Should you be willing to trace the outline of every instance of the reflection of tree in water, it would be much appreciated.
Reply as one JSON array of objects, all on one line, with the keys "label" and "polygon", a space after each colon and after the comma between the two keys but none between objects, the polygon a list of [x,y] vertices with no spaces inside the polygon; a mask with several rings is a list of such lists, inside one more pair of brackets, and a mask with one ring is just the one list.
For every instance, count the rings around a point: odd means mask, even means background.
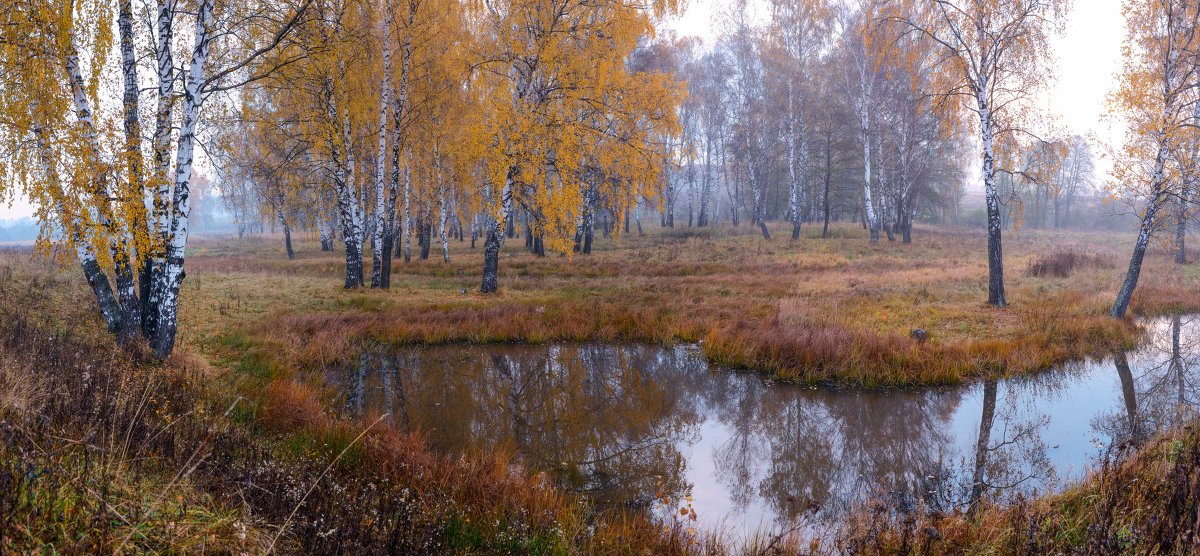
[{"label": "reflection of tree in water", "polygon": [[986,497],[1003,498],[1012,494],[1032,492],[1033,487],[1049,484],[1055,477],[1054,469],[1048,457],[1042,434],[1049,420],[1035,404],[1044,403],[1062,389],[1064,380],[1072,376],[1071,370],[1063,370],[1054,375],[1005,383],[1005,396],[999,401],[1000,384],[994,379],[983,382],[978,434],[973,449],[969,480],[961,490],[966,492],[964,498],[947,498],[949,505],[965,505],[969,513],[974,514]]},{"label": "reflection of tree in water", "polygon": [[558,345],[554,346],[458,346],[397,353],[377,352],[365,355],[347,385],[349,410],[372,409],[390,414],[396,427],[418,430],[436,447],[449,452],[509,446],[532,469],[549,472],[562,486],[585,492],[604,503],[644,503],[660,492],[680,495],[688,490],[683,478],[685,464],[677,446],[694,441],[699,415],[690,398],[690,374],[704,371],[681,351],[637,346]]},{"label": "reflection of tree in water", "polygon": [[[717,479],[737,509],[767,510],[784,526],[814,506],[823,509],[818,519],[835,518],[852,505],[874,498],[901,509],[920,501],[932,509],[971,508],[979,502],[1052,487],[1056,479],[1043,438],[1051,407],[1062,407],[1065,391],[1077,395],[1096,370],[1095,364],[1069,364],[1054,372],[963,387],[885,391],[814,389],[769,383],[751,375],[709,371],[703,358],[689,350],[639,346],[560,345],[552,346],[453,346],[367,354],[355,369],[348,369],[347,402],[350,411],[389,412],[396,427],[420,431],[434,446],[446,451],[509,447],[531,468],[547,472],[560,483],[606,502],[645,503],[659,493],[678,497],[690,492],[682,452],[698,439],[702,420],[718,441],[712,455]],[[1149,346],[1112,363],[1123,386],[1119,408],[1092,423],[1115,439],[1138,437],[1185,419],[1178,409],[1192,411],[1200,394],[1200,325],[1184,321],[1151,326]]]},{"label": "reflection of tree in water", "polygon": [[945,427],[961,398],[961,390],[890,393],[803,389],[785,386],[769,386],[757,381],[741,381],[737,396],[730,396],[719,410],[719,419],[735,432],[717,451],[719,481],[734,493],[734,502],[744,507],[757,495],[768,501],[780,521],[789,521],[807,510],[820,507],[830,516],[869,496],[881,496],[894,500],[912,500],[928,489],[928,478],[942,475],[943,449],[949,443]]},{"label": "reflection of tree in water", "polygon": [[1118,352],[1113,355],[1113,364],[1121,384],[1121,402],[1119,411],[1099,416],[1093,423],[1093,429],[1111,440],[1110,448],[1139,443],[1158,431],[1179,426],[1196,418],[1200,397],[1200,322],[1194,317],[1175,316],[1147,324],[1146,339],[1138,349],[1129,354]]}]

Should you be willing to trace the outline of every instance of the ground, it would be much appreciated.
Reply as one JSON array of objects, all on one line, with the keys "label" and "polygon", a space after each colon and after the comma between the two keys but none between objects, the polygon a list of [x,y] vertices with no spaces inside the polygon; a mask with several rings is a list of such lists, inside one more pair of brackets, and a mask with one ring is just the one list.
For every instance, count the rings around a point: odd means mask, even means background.
[{"label": "ground", "polygon": [[[403,343],[604,340],[699,342],[711,359],[792,380],[875,386],[951,382],[1004,373],[1035,372],[1063,359],[1103,353],[1137,341],[1136,321],[1105,316],[1124,269],[1132,236],[1076,231],[1025,231],[1005,236],[1009,309],[986,306],[985,236],[980,230],[919,228],[913,243],[869,245],[861,228],[843,224],[826,240],[809,227],[801,240],[763,239],[748,229],[647,229],[647,235],[598,240],[594,255],[532,257],[519,238],[510,239],[501,260],[501,292],[477,294],[482,252],[452,241],[451,260],[398,261],[391,291],[343,291],[341,254],[320,252],[314,238],[298,238],[298,259],[287,261],[279,236],[197,237],[189,251],[177,354],[162,364],[136,350],[118,351],[102,328],[87,287],[69,261],[57,266],[20,251],[0,253],[0,502],[0,551],[22,552],[51,546],[66,552],[262,551],[375,552],[391,549],[469,553],[760,553],[767,544],[794,554],[817,547],[766,537],[733,548],[681,526],[663,528],[638,514],[592,514],[582,501],[518,470],[504,454],[434,454],[416,435],[338,416],[323,370],[343,363],[365,340]],[[1016,508],[987,508],[978,520],[959,515],[911,518],[865,508],[832,537],[837,547],[891,553],[916,550],[1018,552],[1034,530],[1040,547],[1058,549],[1127,542],[1139,515],[1193,515],[1194,497],[1169,477],[1200,470],[1198,445],[1186,431],[1181,440],[1159,439],[1150,450],[1065,494]],[[1200,310],[1197,265],[1175,265],[1164,247],[1151,251],[1133,306],[1135,315]],[[1179,526],[1154,538],[1173,543]],[[927,331],[927,342],[909,337],[914,328]]]},{"label": "ground", "polygon": [[[1010,308],[1000,310],[986,305],[986,237],[981,230],[917,228],[913,245],[885,242],[870,246],[861,227],[841,224],[824,240],[813,226],[797,241],[786,239],[782,229],[767,241],[748,228],[647,228],[647,235],[625,234],[615,239],[599,239],[593,255],[535,257],[524,251],[522,238],[509,239],[503,251],[499,295],[478,294],[482,253],[465,242],[451,241],[451,262],[443,262],[436,247],[430,259],[396,263],[391,291],[342,291],[343,260],[338,253],[320,253],[314,241],[300,240],[297,260],[285,259],[280,237],[198,239],[190,251],[181,329],[183,342],[204,351],[231,329],[264,339],[287,352],[289,365],[319,366],[345,359],[365,336],[391,343],[540,342],[555,340],[618,340],[660,342],[699,342],[710,359],[732,366],[767,372],[785,380],[877,386],[956,382],[985,375],[1037,371],[1067,359],[1104,353],[1136,341],[1134,326],[1105,316],[1125,270],[1132,236],[1101,232],[1025,230],[1005,237],[1006,283]],[[1135,315],[1200,310],[1200,274],[1193,265],[1174,265],[1164,249],[1150,252],[1132,308]],[[1029,268],[1039,261],[1062,271],[1060,276],[1032,276]],[[911,337],[917,328],[926,331],[928,342]],[[1060,263],[1073,256],[1074,268]]]}]

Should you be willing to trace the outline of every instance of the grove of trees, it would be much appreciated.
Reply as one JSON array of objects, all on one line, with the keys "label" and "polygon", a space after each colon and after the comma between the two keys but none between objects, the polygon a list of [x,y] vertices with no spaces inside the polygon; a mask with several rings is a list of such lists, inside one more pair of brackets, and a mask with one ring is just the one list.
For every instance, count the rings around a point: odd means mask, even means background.
[{"label": "grove of trees", "polygon": [[[913,242],[915,221],[960,222],[959,206],[978,167],[988,236],[989,304],[1006,306],[1001,231],[1009,226],[1077,226],[1096,186],[1090,141],[1043,126],[1033,107],[1051,71],[1049,40],[1065,16],[1067,0],[733,0],[716,17],[716,35],[703,40],[655,30],[682,7],[674,0],[619,2],[608,0],[155,0],[24,0],[0,15],[0,199],[23,194],[37,206],[46,238],[72,247],[107,324],[123,342],[142,337],[164,358],[174,346],[190,216],[189,193],[198,156],[235,219],[248,228],[268,222],[282,230],[289,258],[294,234],[316,234],[323,249],[345,253],[345,287],[389,288],[395,258],[428,257],[432,250],[448,261],[452,239],[481,245],[481,292],[496,292],[500,284],[500,248],[519,234],[532,254],[590,252],[596,228],[614,235],[653,211],[663,227],[748,224],[771,240],[770,220],[786,222],[795,241],[804,226],[853,221],[869,230],[869,242]],[[1133,122],[1115,173],[1142,218],[1141,234],[1113,315],[1123,316],[1160,210],[1172,211],[1181,262],[1196,165],[1196,3],[1189,0],[1128,1],[1128,64],[1111,104]]]}]

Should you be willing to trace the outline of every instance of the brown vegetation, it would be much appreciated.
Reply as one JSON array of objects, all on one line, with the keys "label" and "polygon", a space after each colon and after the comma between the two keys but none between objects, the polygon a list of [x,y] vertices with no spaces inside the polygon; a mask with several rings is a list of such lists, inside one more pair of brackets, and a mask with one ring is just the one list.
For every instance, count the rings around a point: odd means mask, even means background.
[{"label": "brown vegetation", "polygon": [[[193,282],[184,302],[185,333],[199,346],[215,346],[231,325],[283,356],[279,364],[314,371],[347,359],[366,338],[394,344],[608,340],[658,342],[699,342],[710,359],[731,366],[765,371],[787,380],[878,386],[953,382],[986,375],[1035,371],[1069,359],[1103,353],[1137,340],[1134,326],[1105,316],[1121,276],[1111,261],[1121,260],[1121,242],[1100,234],[1023,232],[1007,241],[1009,266],[1055,269],[1009,277],[1009,310],[986,307],[986,265],[980,256],[987,238],[981,231],[921,229],[914,245],[868,246],[865,230],[842,225],[831,239],[765,240],[728,228],[651,231],[649,236],[598,241],[595,255],[533,257],[511,239],[502,258],[503,288],[498,295],[477,295],[479,251],[454,242],[451,262],[420,260],[397,265],[392,291],[337,291],[340,258],[305,248],[293,262],[271,240],[204,241],[191,259]],[[1200,309],[1200,277],[1156,255],[1134,305],[1135,314]],[[928,342],[910,336],[913,329],[926,330]]]},{"label": "brown vegetation", "polygon": [[1097,254],[1072,250],[1062,250],[1038,257],[1030,264],[1027,273],[1033,277],[1049,277],[1066,278],[1075,270],[1081,268],[1113,268],[1111,262],[1104,257]]},{"label": "brown vegetation", "polygon": [[27,254],[5,254],[0,262],[5,279],[0,290],[0,412],[0,553],[49,550],[72,553],[153,552],[229,552],[388,553],[610,553],[641,545],[664,554],[689,552],[688,536],[679,528],[665,530],[643,518],[597,515],[578,499],[553,489],[538,476],[527,477],[502,454],[437,455],[429,451],[417,436],[336,418],[317,400],[320,389],[280,376],[268,379],[266,388],[243,388],[244,398],[231,390],[229,377],[196,355],[177,355],[161,367],[114,348],[106,335],[84,336],[96,319],[68,278],[49,266],[30,262]]},{"label": "brown vegetation", "polygon": [[[581,340],[700,341],[712,358],[801,380],[886,384],[948,382],[986,374],[1027,371],[1135,340],[1135,327],[1103,316],[1116,275],[1107,265],[1075,264],[1066,277],[1022,276],[1010,281],[1011,310],[987,309],[983,302],[985,266],[974,255],[984,236],[974,232],[933,232],[913,246],[867,247],[858,229],[845,226],[834,240],[766,241],[722,229],[599,242],[594,256],[533,258],[510,244],[502,266],[508,286],[495,296],[474,295],[476,252],[456,244],[453,263],[422,261],[401,265],[390,292],[341,291],[338,258],[305,248],[294,262],[260,239],[202,241],[185,294],[181,352],[162,367],[150,367],[137,355],[115,351],[95,321],[88,293],[66,272],[30,260],[27,254],[3,254],[0,409],[6,443],[0,459],[0,525],[5,551],[27,551],[53,542],[60,550],[219,551],[307,550],[321,552],[429,551],[567,553],[622,552],[649,547],[653,553],[730,553],[735,545],[679,525],[665,529],[641,515],[598,510],[520,470],[503,454],[435,454],[415,435],[394,431],[371,416],[352,422],[331,411],[336,396],[323,381],[323,370],[344,362],[366,340],[402,343]],[[1016,547],[998,523],[1050,523],[1039,548],[1079,546],[1061,539],[1126,539],[1132,512],[1100,516],[1093,489],[1110,483],[1114,504],[1194,503],[1195,496],[1150,488],[1152,474],[1121,484],[1121,473],[1161,473],[1152,449],[1134,463],[1115,465],[1095,481],[1059,497],[985,511],[977,522],[958,515],[900,518],[888,512],[865,511],[825,547],[888,552],[925,550],[952,554],[966,546]],[[1156,257],[1134,308],[1143,313],[1200,309],[1195,273]],[[1063,248],[1110,257],[1096,238],[1080,232],[1067,247],[1030,233],[1010,240],[1010,264],[1027,264]],[[822,545],[774,537],[749,540],[741,549],[805,553]],[[1104,535],[1073,527],[1082,517],[1108,526]],[[931,340],[920,343],[907,334],[916,327],[928,331]]]},{"label": "brown vegetation", "polygon": [[879,505],[856,513],[838,539],[838,546],[853,553],[950,555],[955,554],[1195,554],[1200,548],[1196,519],[1200,511],[1200,433],[1193,425],[1156,438],[1134,454],[1130,445],[1121,446],[1090,479],[1062,494],[1019,502],[1006,507],[988,506],[975,520],[961,513],[947,515],[914,513],[896,514]]}]

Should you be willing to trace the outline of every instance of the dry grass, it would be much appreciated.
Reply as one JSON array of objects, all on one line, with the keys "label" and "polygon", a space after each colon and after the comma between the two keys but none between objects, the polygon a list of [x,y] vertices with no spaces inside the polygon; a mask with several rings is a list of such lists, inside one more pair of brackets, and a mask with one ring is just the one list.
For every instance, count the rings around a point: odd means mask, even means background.
[{"label": "dry grass", "polygon": [[[316,252],[315,244],[301,241],[298,260],[287,261],[273,237],[200,241],[190,259],[184,299],[184,341],[210,350],[231,327],[284,353],[282,365],[315,370],[352,356],[365,338],[397,344],[465,342],[540,342],[556,340],[622,340],[656,342],[701,342],[709,358],[722,363],[765,371],[787,380],[878,386],[954,382],[987,374],[1032,372],[1062,361],[1133,344],[1137,331],[1128,323],[1105,318],[1127,257],[1125,237],[1081,232],[1022,232],[1005,238],[1009,309],[999,310],[986,306],[985,236],[979,231],[919,229],[915,244],[868,245],[860,228],[844,226],[831,239],[763,240],[746,229],[650,230],[648,236],[598,240],[595,255],[534,257],[524,252],[520,238],[507,243],[501,262],[501,293],[489,296],[476,294],[481,252],[453,241],[451,263],[434,260],[397,263],[391,291],[341,291],[341,255]],[[1165,253],[1151,253],[1132,311],[1137,314],[1200,309],[1200,278],[1191,266],[1175,266]],[[1058,253],[1077,253],[1065,275],[1021,272]],[[910,330],[924,329],[932,340],[920,343],[910,337]]]},{"label": "dry grass", "polygon": [[[699,341],[712,359],[794,380],[881,385],[952,382],[983,375],[1034,371],[1063,360],[1131,344],[1138,333],[1130,323],[1103,316],[1121,275],[1127,242],[1089,233],[1025,233],[1005,238],[1008,269],[1027,268],[1041,258],[1063,251],[1091,253],[1094,263],[1072,266],[1065,276],[1008,272],[1010,310],[985,306],[984,235],[973,231],[918,230],[917,244],[869,246],[858,228],[840,227],[832,240],[766,241],[734,229],[651,231],[650,236],[598,241],[594,256],[534,258],[513,241],[505,248],[499,295],[476,295],[480,253],[455,242],[452,261],[398,262],[391,292],[341,290],[342,257],[317,251],[315,242],[299,242],[299,258],[289,262],[271,238],[199,240],[189,257],[178,357],[153,370],[135,356],[114,353],[73,268],[58,270],[18,254],[0,254],[0,293],[6,302],[0,331],[14,338],[3,354],[28,354],[19,368],[41,369],[30,379],[0,379],[6,442],[0,461],[0,528],[6,552],[38,549],[51,543],[80,551],[113,551],[129,538],[131,551],[260,551],[282,527],[281,550],[343,553],[412,552],[501,553],[700,553],[825,551],[795,539],[762,538],[738,549],[680,526],[663,528],[640,515],[601,512],[523,472],[504,453],[436,455],[417,436],[336,416],[322,371],[356,353],[362,342],[424,343],[576,340]],[[1200,310],[1200,276],[1193,266],[1175,266],[1164,253],[1151,253],[1133,308],[1137,314]],[[838,541],[864,551],[903,551],[936,536],[990,547],[983,525],[886,521],[874,514],[857,525],[878,539],[870,546],[851,530]],[[105,389],[65,397],[54,395],[82,367],[104,369]],[[55,482],[24,483],[30,464],[51,470]],[[112,519],[111,508],[146,518],[134,528]],[[28,458],[33,446],[51,447],[54,466]],[[96,475],[91,463],[103,454],[118,472]],[[153,411],[127,411],[146,393],[158,402]],[[195,454],[204,455],[186,480],[174,481]],[[916,327],[928,331],[931,341],[919,343],[908,335]],[[88,436],[128,441],[92,445],[79,440]],[[46,507],[83,508],[88,512],[45,513]],[[985,522],[1009,515],[1002,509],[985,513]],[[244,397],[227,417],[223,412],[239,394]],[[1095,508],[1094,498],[1082,497],[1080,508]],[[970,544],[942,544],[947,554]]]},{"label": "dry grass", "polygon": [[[260,367],[262,381],[235,381],[226,368],[185,349],[160,366],[116,349],[86,300],[88,293],[70,272],[11,253],[0,255],[0,373],[0,553],[262,553],[272,549],[284,553],[499,553],[518,554],[628,553],[633,546],[659,554],[689,554],[697,546],[681,528],[664,529],[642,516],[596,514],[587,504],[522,471],[505,453],[435,454],[415,435],[339,418],[322,403],[323,389],[275,369]],[[233,367],[244,371],[265,361],[246,349]]]},{"label": "dry grass", "polygon": [[852,553],[949,555],[954,554],[1196,554],[1200,549],[1200,529],[1196,528],[1200,509],[1200,433],[1193,425],[1159,436],[1135,452],[1125,445],[1086,481],[1064,493],[1030,501],[1021,501],[1006,507],[986,506],[974,520],[961,513],[947,515],[914,513],[894,514],[881,507],[867,508],[853,515],[837,539],[837,546]]},{"label": "dry grass", "polygon": [[1040,256],[1029,265],[1027,272],[1031,277],[1043,277],[1066,278],[1078,268],[1094,267],[1099,268],[1112,268],[1112,264],[1106,257],[1092,253],[1072,250],[1062,250]]}]

